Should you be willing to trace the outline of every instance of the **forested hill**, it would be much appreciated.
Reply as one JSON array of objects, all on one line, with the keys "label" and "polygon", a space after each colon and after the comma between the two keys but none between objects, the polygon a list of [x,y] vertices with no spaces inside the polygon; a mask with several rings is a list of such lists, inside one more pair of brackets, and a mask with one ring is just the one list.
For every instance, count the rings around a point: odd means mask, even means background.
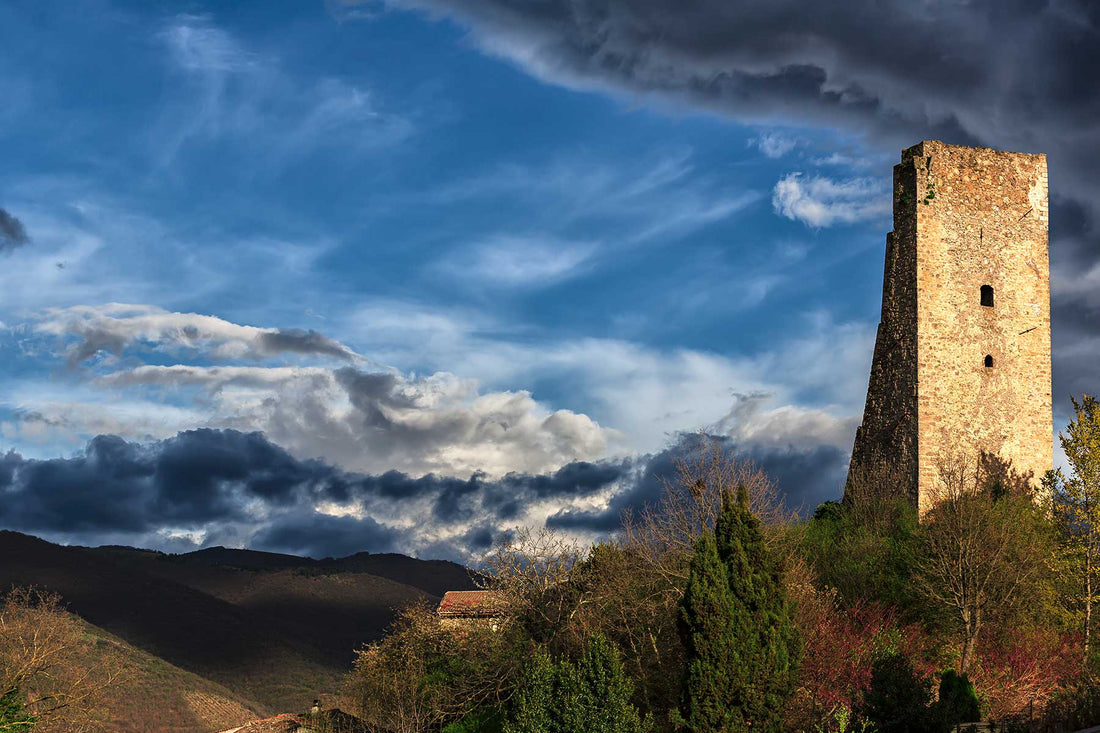
[{"label": "forested hill", "polygon": [[262,710],[279,711],[304,709],[316,695],[335,692],[352,662],[355,648],[380,636],[392,620],[394,609],[419,599],[433,604],[445,590],[474,587],[466,569],[452,562],[418,560],[400,555],[357,554],[347,558],[319,560],[262,552],[216,548],[178,555],[121,547],[91,548],[60,546],[20,533],[0,531],[0,588],[33,585],[61,594],[69,609],[90,623],[148,654],[229,689]]}]

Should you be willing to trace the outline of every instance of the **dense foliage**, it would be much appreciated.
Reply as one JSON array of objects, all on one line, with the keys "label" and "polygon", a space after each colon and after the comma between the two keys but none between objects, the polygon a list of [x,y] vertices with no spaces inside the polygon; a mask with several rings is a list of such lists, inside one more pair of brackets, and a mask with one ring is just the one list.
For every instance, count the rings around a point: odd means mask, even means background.
[{"label": "dense foliage", "polygon": [[504,726],[504,733],[571,733],[575,731],[586,731],[590,733],[644,733],[652,728],[650,721],[643,718],[631,701],[632,684],[625,674],[619,653],[602,635],[595,635],[589,641],[582,657],[576,664],[565,658],[554,660],[544,652],[537,652],[529,663],[515,696],[511,702],[507,721]]},{"label": "dense foliage", "polygon": [[941,678],[938,692],[937,717],[943,728],[948,729],[962,723],[975,722],[981,719],[980,705],[975,690],[966,673],[958,674],[953,670],[948,669],[944,672]]},{"label": "dense foliage", "polygon": [[[954,725],[980,719],[1066,730],[1100,724],[1100,672],[1091,632],[1100,540],[1100,405],[1088,396],[1074,403],[1075,417],[1062,437],[1071,475],[1021,476],[996,456],[959,449],[939,460],[939,501],[920,518],[891,471],[852,477],[845,502],[827,502],[803,520],[785,510],[777,487],[753,465],[734,457],[721,442],[700,440],[683,456],[659,501],[625,520],[616,536],[586,549],[551,532],[518,534],[485,560],[483,578],[503,609],[500,627],[443,628],[428,609],[406,612],[387,638],[361,652],[353,682],[362,713],[380,732],[525,733],[571,729],[677,731],[782,730],[816,732],[947,731]],[[597,698],[615,712],[613,719],[587,719]]]},{"label": "dense foliage", "polygon": [[740,486],[737,499],[727,492],[713,532],[705,531],[696,546],[681,607],[681,631],[687,655],[682,707],[683,720],[689,731],[716,732],[749,730],[777,731],[782,729],[782,712],[793,687],[800,649],[797,632],[792,624],[780,567],[766,548],[758,519],[749,511],[747,490]]}]

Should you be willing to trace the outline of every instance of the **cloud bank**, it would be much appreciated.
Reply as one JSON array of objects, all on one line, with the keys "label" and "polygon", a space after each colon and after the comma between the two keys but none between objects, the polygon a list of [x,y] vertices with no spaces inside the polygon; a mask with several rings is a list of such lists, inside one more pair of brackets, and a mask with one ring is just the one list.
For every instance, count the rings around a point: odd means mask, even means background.
[{"label": "cloud bank", "polygon": [[[28,443],[58,435],[91,436],[84,448],[68,458],[32,458],[11,451],[0,462],[0,525],[68,542],[118,542],[172,550],[219,544],[321,556],[385,550],[468,559],[516,527],[549,524],[589,538],[615,530],[622,512],[655,501],[679,454],[699,448],[701,437],[654,429],[711,415],[710,435],[736,454],[755,461],[778,478],[792,503],[811,507],[838,494],[855,423],[825,408],[774,406],[782,397],[765,390],[729,395],[730,383],[759,382],[751,373],[766,373],[777,379],[795,369],[806,386],[836,382],[834,376],[807,366],[823,361],[814,354],[839,342],[867,346],[868,334],[819,320],[815,337],[788,344],[760,363],[732,364],[712,355],[681,353],[663,357],[627,344],[597,341],[517,352],[514,345],[458,341],[454,347],[509,366],[522,376],[535,363],[577,374],[577,386],[618,409],[617,419],[655,432],[663,447],[653,452],[610,450],[618,435],[582,413],[549,409],[525,391],[484,391],[477,382],[444,372],[419,375],[371,365],[351,347],[317,332],[245,326],[211,316],[170,312],[150,306],[108,305],[54,309],[17,328],[31,349],[49,350],[74,366],[80,388],[66,401],[28,398],[12,420],[0,422],[0,432]],[[191,363],[154,363],[186,356]],[[727,399],[733,404],[724,414],[718,402]]]},{"label": "cloud bank", "polygon": [[[361,551],[399,551],[424,557],[474,558],[518,526],[549,520],[548,525],[567,530],[601,534],[616,530],[623,510],[636,510],[660,497],[661,477],[673,477],[676,457],[700,448],[704,436],[688,435],[658,454],[628,459],[572,462],[545,474],[510,473],[493,480],[480,473],[463,479],[430,474],[418,478],[395,470],[373,475],[348,472],[318,460],[299,460],[261,434],[203,428],[146,444],[107,435],[97,436],[73,457],[35,460],[11,451],[0,458],[0,526],[67,542],[120,542],[175,551],[222,544],[321,557],[346,555]],[[823,498],[814,478],[841,478],[847,456],[835,449],[742,451],[728,438],[716,437],[725,447],[768,468],[776,461],[784,467],[775,475],[796,503],[815,504]]]},{"label": "cloud bank", "polygon": [[[85,380],[82,391],[65,399],[32,399],[24,390],[18,420],[7,425],[7,434],[34,438],[33,432],[89,437],[103,431],[134,438],[166,438],[179,431],[207,426],[261,432],[300,458],[320,457],[352,471],[402,470],[417,475],[435,472],[457,476],[552,471],[571,461],[604,457],[610,432],[582,413],[547,408],[526,391],[483,391],[477,381],[438,371],[424,376],[370,363],[346,345],[315,331],[245,326],[208,315],[169,312],[152,306],[111,304],[50,310],[23,327],[41,340],[37,347],[56,350]],[[190,363],[155,363],[184,358]]]}]

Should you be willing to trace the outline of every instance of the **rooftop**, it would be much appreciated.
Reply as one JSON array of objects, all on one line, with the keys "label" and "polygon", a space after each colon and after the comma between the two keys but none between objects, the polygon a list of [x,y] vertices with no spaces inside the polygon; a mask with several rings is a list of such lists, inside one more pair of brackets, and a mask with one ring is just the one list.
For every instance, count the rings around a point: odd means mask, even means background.
[{"label": "rooftop", "polygon": [[494,592],[485,590],[475,591],[447,591],[444,595],[437,610],[437,615],[441,617],[454,618],[485,618],[501,615],[501,605],[498,598]]}]

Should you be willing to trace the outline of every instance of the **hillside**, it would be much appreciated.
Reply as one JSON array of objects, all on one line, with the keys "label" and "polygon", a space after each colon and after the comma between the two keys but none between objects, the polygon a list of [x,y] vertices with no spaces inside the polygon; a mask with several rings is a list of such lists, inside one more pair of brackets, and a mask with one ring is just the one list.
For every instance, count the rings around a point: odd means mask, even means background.
[{"label": "hillside", "polygon": [[61,594],[72,611],[119,640],[178,669],[224,687],[263,713],[303,709],[318,695],[336,692],[358,646],[380,636],[393,618],[393,609],[419,599],[434,604],[441,589],[472,587],[465,570],[456,564],[420,561],[394,554],[319,561],[284,555],[216,548],[178,556],[123,547],[84,548],[60,546],[15,532],[0,532],[0,587],[38,585]]},{"label": "hillside", "polygon": [[87,633],[92,641],[80,663],[85,668],[108,666],[122,670],[118,684],[110,692],[110,704],[107,714],[110,729],[144,733],[168,733],[219,730],[235,726],[264,714],[265,707],[242,697],[223,686],[175,666],[127,643],[99,628],[84,622]]}]

